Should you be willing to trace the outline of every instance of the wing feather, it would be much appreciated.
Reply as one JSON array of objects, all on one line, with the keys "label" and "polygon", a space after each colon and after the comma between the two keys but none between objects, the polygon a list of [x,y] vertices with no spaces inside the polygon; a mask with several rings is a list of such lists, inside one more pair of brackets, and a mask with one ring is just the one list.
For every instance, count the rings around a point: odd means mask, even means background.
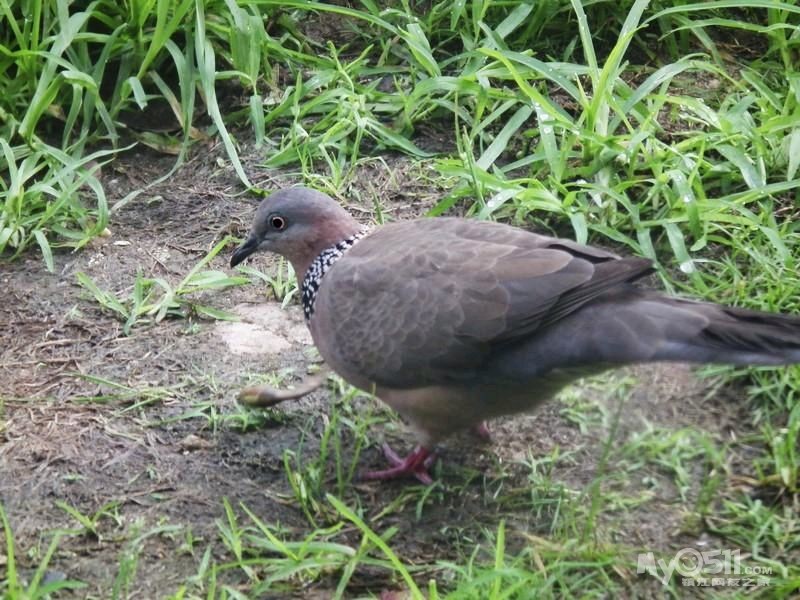
[{"label": "wing feather", "polygon": [[650,262],[644,259],[624,259],[603,250],[535,234],[501,224],[458,219],[438,218],[391,224],[362,240],[332,267],[321,283],[311,330],[324,357],[336,369],[387,387],[407,388],[471,380],[497,347],[534,335],[606,292],[651,272]]}]

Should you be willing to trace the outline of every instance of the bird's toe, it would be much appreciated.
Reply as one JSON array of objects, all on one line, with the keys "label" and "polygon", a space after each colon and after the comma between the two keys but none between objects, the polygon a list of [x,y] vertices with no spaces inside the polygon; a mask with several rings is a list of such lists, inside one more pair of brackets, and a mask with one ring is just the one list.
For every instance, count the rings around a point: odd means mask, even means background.
[{"label": "bird's toe", "polygon": [[436,454],[424,447],[418,447],[406,457],[402,458],[387,444],[383,444],[382,449],[385,456],[392,466],[387,469],[366,472],[361,475],[362,480],[387,480],[408,477],[414,477],[426,486],[432,484],[433,480],[428,471],[435,462]]}]

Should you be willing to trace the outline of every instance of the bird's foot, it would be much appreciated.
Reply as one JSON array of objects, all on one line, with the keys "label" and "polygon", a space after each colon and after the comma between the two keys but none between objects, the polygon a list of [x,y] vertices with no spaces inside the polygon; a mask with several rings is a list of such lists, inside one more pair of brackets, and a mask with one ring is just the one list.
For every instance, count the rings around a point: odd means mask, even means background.
[{"label": "bird's foot", "polygon": [[489,443],[492,441],[492,438],[490,430],[486,421],[482,421],[471,429],[472,432],[484,442]]},{"label": "bird's foot", "polygon": [[403,459],[385,443],[381,446],[385,456],[392,466],[387,469],[367,472],[360,476],[365,480],[386,480],[408,476],[412,476],[428,486],[434,482],[427,470],[435,463],[437,455],[425,447],[419,446],[410,454]]}]

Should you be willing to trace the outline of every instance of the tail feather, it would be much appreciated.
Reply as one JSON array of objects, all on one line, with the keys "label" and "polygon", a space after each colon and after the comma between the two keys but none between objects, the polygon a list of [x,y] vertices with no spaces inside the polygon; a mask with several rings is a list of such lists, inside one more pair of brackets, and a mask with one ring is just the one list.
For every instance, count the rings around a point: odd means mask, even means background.
[{"label": "tail feather", "polygon": [[683,336],[671,336],[668,329],[664,350],[670,360],[690,360],[698,362],[715,362],[739,365],[779,365],[800,363],[800,317],[776,313],[769,313],[707,303],[687,301],[663,297],[663,302],[674,307],[673,319],[680,319],[682,310],[693,316],[687,320],[698,324],[697,330],[686,335],[685,328],[678,327],[674,331],[683,332]]},{"label": "tail feather", "polygon": [[505,376],[510,380],[529,381],[536,376],[554,372],[573,373],[582,368],[601,369],[616,365],[658,361],[728,364],[740,366],[773,366],[800,363],[800,316],[768,313],[680,299],[630,286],[586,305],[520,344],[502,348],[488,370],[496,377]]}]

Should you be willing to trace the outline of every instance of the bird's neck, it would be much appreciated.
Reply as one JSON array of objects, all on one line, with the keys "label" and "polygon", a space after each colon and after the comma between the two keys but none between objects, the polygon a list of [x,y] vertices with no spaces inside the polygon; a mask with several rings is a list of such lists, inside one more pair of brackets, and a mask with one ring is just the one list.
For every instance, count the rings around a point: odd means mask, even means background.
[{"label": "bird's neck", "polygon": [[368,233],[368,229],[364,228],[359,231],[343,239],[320,252],[310,264],[306,271],[301,285],[302,301],[305,319],[309,321],[314,311],[314,305],[319,288],[326,273],[349,249]]},{"label": "bird's neck", "polygon": [[297,236],[290,246],[286,247],[286,251],[281,253],[291,262],[298,279],[302,278],[307,272],[311,264],[323,252],[341,242],[359,233],[363,228],[353,217],[338,205],[334,205],[334,210],[329,210],[316,216],[313,227],[309,227],[301,236]]}]

